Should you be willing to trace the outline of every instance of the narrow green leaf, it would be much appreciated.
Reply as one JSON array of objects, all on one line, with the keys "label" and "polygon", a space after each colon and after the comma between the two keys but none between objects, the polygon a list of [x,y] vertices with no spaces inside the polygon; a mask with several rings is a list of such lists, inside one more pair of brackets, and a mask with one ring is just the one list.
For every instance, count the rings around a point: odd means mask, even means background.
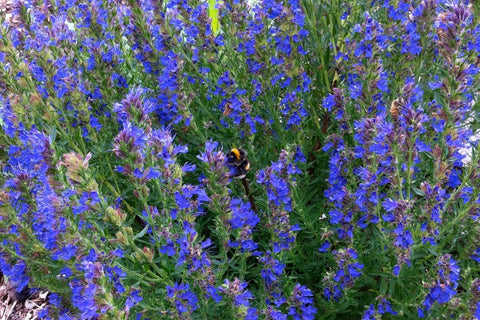
[{"label": "narrow green leaf", "polygon": [[209,10],[208,12],[211,19],[211,26],[212,32],[216,35],[218,34],[219,30],[219,19],[218,14],[219,16],[219,11],[217,7],[216,9],[217,0],[209,0]]}]

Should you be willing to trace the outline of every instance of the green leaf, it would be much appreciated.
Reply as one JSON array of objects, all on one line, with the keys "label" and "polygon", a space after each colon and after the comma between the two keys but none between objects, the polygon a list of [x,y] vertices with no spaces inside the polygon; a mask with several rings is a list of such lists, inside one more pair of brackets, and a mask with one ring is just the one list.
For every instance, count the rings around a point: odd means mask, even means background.
[{"label": "green leaf", "polygon": [[216,35],[218,34],[219,30],[219,12],[218,8],[216,8],[217,1],[215,0],[209,0],[209,8],[208,12],[209,16],[211,19],[211,26],[212,32]]},{"label": "green leaf", "polygon": [[133,240],[135,240],[144,236],[148,230],[149,226],[150,225],[146,225],[142,231],[133,237]]},{"label": "green leaf", "polygon": [[382,278],[381,280],[380,287],[380,293],[383,295],[385,295],[387,291],[388,287],[388,282],[386,278]]}]

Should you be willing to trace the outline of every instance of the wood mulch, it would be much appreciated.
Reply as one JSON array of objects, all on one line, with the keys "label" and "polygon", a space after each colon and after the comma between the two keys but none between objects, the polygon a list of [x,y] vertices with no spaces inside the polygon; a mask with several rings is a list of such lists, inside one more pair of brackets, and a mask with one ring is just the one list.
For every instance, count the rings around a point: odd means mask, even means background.
[{"label": "wood mulch", "polygon": [[29,320],[38,319],[38,313],[48,305],[48,291],[34,290],[27,290],[23,292],[23,296],[19,296],[9,282],[0,273],[0,320]]}]

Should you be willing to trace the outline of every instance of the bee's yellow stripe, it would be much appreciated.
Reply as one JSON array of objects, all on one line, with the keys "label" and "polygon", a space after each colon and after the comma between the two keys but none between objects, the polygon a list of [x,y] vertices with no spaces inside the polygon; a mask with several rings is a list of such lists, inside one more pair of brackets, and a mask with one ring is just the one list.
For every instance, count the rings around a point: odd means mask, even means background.
[{"label": "bee's yellow stripe", "polygon": [[240,160],[240,153],[238,149],[235,148],[231,150],[232,154],[233,152],[237,160]]}]

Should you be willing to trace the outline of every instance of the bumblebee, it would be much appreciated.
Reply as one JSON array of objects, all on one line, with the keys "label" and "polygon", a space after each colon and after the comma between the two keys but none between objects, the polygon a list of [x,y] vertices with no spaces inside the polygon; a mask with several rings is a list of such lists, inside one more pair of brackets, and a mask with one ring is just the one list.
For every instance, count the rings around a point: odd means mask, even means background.
[{"label": "bumblebee", "polygon": [[394,121],[397,122],[399,118],[399,112],[404,105],[405,101],[401,98],[396,98],[398,99],[393,100],[391,104],[390,111],[390,113]]},{"label": "bumblebee", "polygon": [[231,175],[235,178],[240,179],[245,179],[246,175],[250,168],[250,163],[247,158],[247,154],[243,149],[232,148],[227,157],[227,162],[228,166],[232,169]]}]

